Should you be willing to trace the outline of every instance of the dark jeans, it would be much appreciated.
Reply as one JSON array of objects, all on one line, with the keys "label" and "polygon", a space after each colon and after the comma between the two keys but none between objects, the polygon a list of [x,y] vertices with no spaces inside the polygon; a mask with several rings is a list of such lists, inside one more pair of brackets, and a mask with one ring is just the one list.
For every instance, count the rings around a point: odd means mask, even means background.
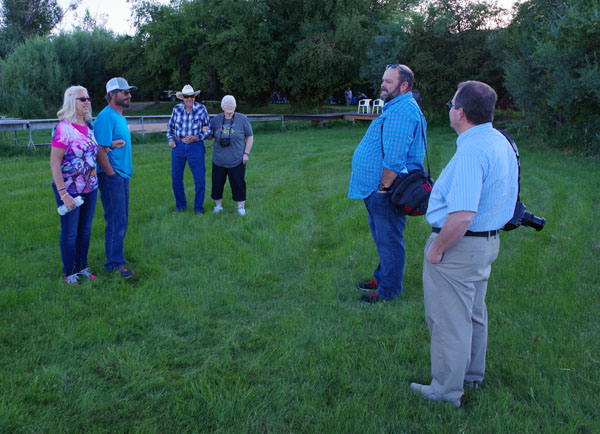
[{"label": "dark jeans", "polygon": [[235,202],[241,202],[246,200],[245,165],[241,162],[239,165],[231,168],[227,168],[213,164],[212,167],[212,192],[211,197],[215,200],[221,200],[223,197],[223,191],[227,177],[228,177],[232,192],[232,197]]},{"label": "dark jeans", "polygon": [[109,176],[101,172],[98,176],[101,200],[104,210],[104,217],[106,221],[105,240],[105,249],[107,261],[104,265],[109,272],[121,268],[125,261],[124,256],[124,246],[123,244],[127,229],[128,221],[129,195],[129,188],[130,180],[122,177],[116,173],[113,175]]},{"label": "dark jeans", "polygon": [[172,184],[177,210],[184,210],[188,207],[185,193],[183,180],[185,167],[187,161],[193,176],[195,185],[195,193],[194,210],[197,212],[204,212],[203,204],[205,193],[205,147],[202,141],[188,144],[175,139],[176,147],[172,149],[172,165],[171,169],[172,180]]},{"label": "dark jeans", "polygon": [[[82,205],[60,217],[61,227],[60,247],[63,266],[63,271],[66,276],[76,273],[87,267],[87,260],[89,248],[92,224],[97,201],[97,189],[87,194],[82,193],[78,195],[85,201]],[[53,182],[52,184],[57,206],[64,205]]]},{"label": "dark jeans", "polygon": [[379,259],[379,264],[373,273],[379,287],[377,291],[378,295],[385,299],[392,299],[401,295],[403,288],[402,284],[405,264],[405,251],[403,237],[403,233],[406,223],[406,215],[390,202],[390,194],[375,192],[368,197],[364,199],[367,210],[370,229],[377,248]]}]

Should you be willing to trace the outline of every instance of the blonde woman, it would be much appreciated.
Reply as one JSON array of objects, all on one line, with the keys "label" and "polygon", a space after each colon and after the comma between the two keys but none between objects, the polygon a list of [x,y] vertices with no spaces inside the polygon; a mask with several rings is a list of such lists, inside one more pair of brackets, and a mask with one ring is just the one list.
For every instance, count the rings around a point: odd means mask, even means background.
[{"label": "blonde woman", "polygon": [[[81,86],[71,86],[65,91],[63,105],[56,115],[60,121],[54,130],[51,146],[50,165],[53,179],[52,184],[57,206],[65,205],[68,211],[60,217],[61,226],[60,248],[65,282],[71,285],[79,285],[79,277],[83,276],[92,279],[97,278],[87,266],[87,260],[92,224],[97,198],[96,158],[98,147],[92,129],[91,100],[86,89]],[[79,195],[83,200],[83,204],[77,208],[75,199]]]}]

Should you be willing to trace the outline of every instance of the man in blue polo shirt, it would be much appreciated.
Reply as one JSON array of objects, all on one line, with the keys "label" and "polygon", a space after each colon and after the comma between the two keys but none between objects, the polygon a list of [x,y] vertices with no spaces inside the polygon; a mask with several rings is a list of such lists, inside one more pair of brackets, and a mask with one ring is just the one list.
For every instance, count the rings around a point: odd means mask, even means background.
[{"label": "man in blue polo shirt", "polygon": [[[94,123],[94,134],[99,145],[97,159],[99,164],[98,179],[101,199],[103,206],[106,223],[105,238],[105,249],[107,260],[105,266],[108,272],[118,271],[122,277],[128,278],[134,275],[133,271],[124,267],[125,262],[123,245],[128,223],[129,199],[129,182],[133,172],[132,160],[131,136],[126,119],[123,115],[123,109],[129,107],[131,98],[131,90],[136,90],[136,86],[130,86],[124,78],[118,77],[109,80],[106,85],[106,98],[108,105],[98,115]],[[114,147],[115,143],[123,147]]]},{"label": "man in blue polo shirt", "polygon": [[403,289],[402,285],[405,262],[405,253],[403,235],[407,216],[391,202],[389,190],[396,177],[403,176],[413,169],[423,169],[422,164],[425,152],[426,121],[412,94],[414,75],[406,65],[392,64],[387,66],[382,78],[381,97],[384,101],[383,113],[373,121],[354,153],[352,161],[352,172],[349,186],[348,197],[352,199],[363,199],[366,206],[370,230],[378,251],[379,263],[374,272],[374,280],[359,284],[359,289],[370,292],[360,298],[367,303],[374,303],[399,297]]},{"label": "man in blue polo shirt", "polygon": [[506,138],[491,126],[497,97],[495,91],[484,82],[468,81],[460,84],[454,98],[448,103],[450,123],[458,135],[456,152],[437,180],[431,193],[426,218],[432,226],[432,233],[425,246],[423,269],[423,283],[426,319],[431,335],[430,357],[432,381],[430,385],[411,383],[410,388],[428,400],[449,402],[456,408],[461,406],[464,386],[477,389],[484,377],[487,340],[487,313],[485,298],[491,267],[499,252],[499,230],[512,218],[518,194],[518,167],[515,153]]}]

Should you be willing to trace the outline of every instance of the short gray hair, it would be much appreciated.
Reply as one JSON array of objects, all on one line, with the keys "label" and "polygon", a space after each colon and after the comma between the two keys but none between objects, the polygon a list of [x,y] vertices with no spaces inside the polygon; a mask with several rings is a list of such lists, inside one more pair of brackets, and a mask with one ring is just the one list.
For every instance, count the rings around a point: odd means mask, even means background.
[{"label": "short gray hair", "polygon": [[[60,121],[64,119],[74,124],[77,120],[76,103],[77,93],[82,90],[89,94],[86,88],[82,86],[76,85],[70,87],[66,89],[64,96],[63,105],[59,111],[57,112],[57,116]],[[90,103],[90,109],[83,120],[87,121],[91,121],[92,117],[92,113],[91,100]]]},{"label": "short gray hair", "polygon": [[221,103],[221,107],[224,111],[224,107],[227,106],[232,105],[234,108],[234,110],[237,106],[237,104],[234,96],[230,95],[225,95],[222,99]]}]

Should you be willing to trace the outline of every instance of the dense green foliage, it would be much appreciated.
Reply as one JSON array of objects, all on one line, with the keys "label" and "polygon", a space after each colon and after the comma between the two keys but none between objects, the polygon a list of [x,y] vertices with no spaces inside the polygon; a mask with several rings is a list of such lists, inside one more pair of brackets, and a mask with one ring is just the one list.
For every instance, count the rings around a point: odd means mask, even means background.
[{"label": "dense green foliage", "polygon": [[[238,217],[227,186],[223,214],[196,216],[192,212],[170,215],[174,207],[170,177],[170,154],[162,133],[156,142],[134,146],[134,173],[131,183],[130,222],[124,250],[137,274],[128,282],[104,272],[104,225],[102,206],[99,200],[92,232],[89,264],[99,277],[73,289],[62,282],[59,248],[59,220],[51,190],[47,148],[34,155],[0,159],[0,177],[4,189],[0,209],[4,221],[0,231],[0,431],[10,433],[52,432],[227,433],[598,433],[600,358],[598,321],[600,253],[600,195],[598,161],[532,147],[524,137],[518,137],[523,165],[523,198],[529,209],[549,221],[541,233],[525,228],[502,234],[500,256],[493,266],[487,298],[490,323],[486,379],[478,391],[467,390],[464,409],[455,410],[448,404],[427,402],[409,390],[409,382],[430,380],[428,329],[424,319],[421,268],[424,244],[431,231],[422,217],[410,219],[406,228],[407,264],[404,293],[399,301],[373,306],[361,304],[354,284],[370,276],[377,262],[363,202],[346,198],[352,153],[366,128],[333,122],[330,128],[288,125],[288,132],[256,126],[256,139],[247,173],[248,189],[247,216]],[[435,177],[456,149],[454,132],[446,127],[429,130],[430,158]],[[187,195],[194,194],[190,171],[186,172]]]},{"label": "dense green foliage", "polygon": [[3,57],[14,50],[16,46],[30,38],[37,36],[46,36],[59,23],[63,16],[63,9],[58,5],[57,0],[2,0],[0,3],[0,57]]},{"label": "dense green foliage", "polygon": [[576,142],[579,148],[595,154],[600,153],[600,1],[596,0],[540,0],[521,4],[514,20],[509,27],[505,61],[506,87],[515,98],[518,106],[527,113],[528,125],[544,138],[559,144],[574,146]]},{"label": "dense green foliage", "polygon": [[78,31],[68,34],[62,34],[52,39],[37,37],[20,44],[4,61],[0,62],[0,112],[25,118],[32,117],[55,117],[57,109],[61,106],[65,89],[72,84],[80,84],[88,88],[91,97],[102,107],[106,78],[115,75],[116,71],[110,68],[110,63],[106,61],[118,43],[112,34],[102,29],[96,29],[92,32]]},{"label": "dense green foliage", "polygon": [[[257,107],[264,106],[276,90],[298,107],[318,107],[331,95],[342,97],[344,87],[352,87],[356,96],[361,90],[372,98],[377,97],[383,68],[388,63],[405,63],[414,70],[421,104],[431,122],[445,117],[443,103],[451,98],[459,82],[471,79],[485,81],[498,90],[500,107],[513,107],[522,113],[522,127],[541,142],[598,155],[600,151],[600,0],[544,0],[520,2],[512,17],[490,0],[343,0],[183,0],[164,5],[142,0],[132,1],[137,32],[134,36],[118,37],[99,29],[57,35],[47,40],[28,39],[5,53],[0,62],[0,113],[15,116],[53,116],[60,103],[60,94],[68,84],[80,83],[89,88],[95,99],[101,96],[106,77],[122,74],[139,87],[138,98],[158,100],[160,90],[180,89],[186,82],[203,91],[203,99],[216,100],[227,92]],[[3,19],[0,35],[8,35],[12,20]],[[21,0],[48,5],[53,1]],[[3,0],[14,5],[20,0]]]}]

